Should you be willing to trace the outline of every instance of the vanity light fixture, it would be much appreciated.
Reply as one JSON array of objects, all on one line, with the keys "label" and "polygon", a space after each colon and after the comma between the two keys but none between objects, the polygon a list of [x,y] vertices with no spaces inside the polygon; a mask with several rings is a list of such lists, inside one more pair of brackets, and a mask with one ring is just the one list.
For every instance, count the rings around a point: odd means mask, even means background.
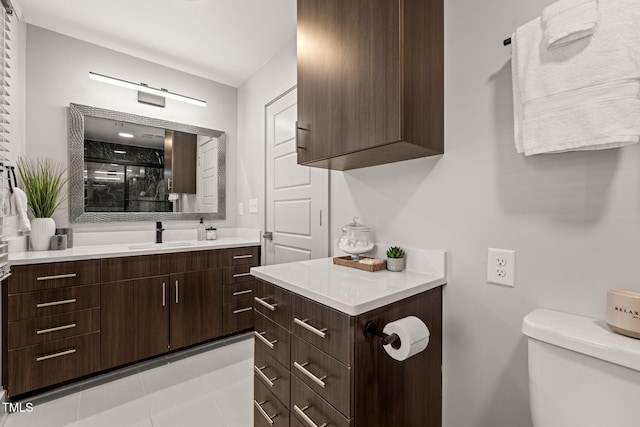
[{"label": "vanity light fixture", "polygon": [[134,135],[130,133],[121,132],[118,134],[120,137],[127,138],[133,138],[134,136]]},{"label": "vanity light fixture", "polygon": [[[157,96],[155,97],[168,98],[204,107],[208,106],[207,105],[206,101],[170,92],[165,89],[157,89],[142,83],[140,84],[92,72],[89,72],[89,78],[93,80],[99,81],[135,90],[139,92]],[[164,99],[163,99],[161,104],[153,102],[152,105],[156,105],[164,107]],[[150,102],[142,101],[148,103]]]},{"label": "vanity light fixture", "polygon": [[122,150],[113,150],[114,153],[119,154],[126,154],[126,151]]}]

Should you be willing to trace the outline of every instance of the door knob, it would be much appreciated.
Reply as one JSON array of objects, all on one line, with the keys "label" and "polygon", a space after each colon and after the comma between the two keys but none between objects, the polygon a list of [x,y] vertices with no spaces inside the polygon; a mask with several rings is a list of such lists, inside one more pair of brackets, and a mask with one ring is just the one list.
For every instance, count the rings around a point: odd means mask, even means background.
[{"label": "door knob", "polygon": [[263,238],[267,239],[268,240],[273,240],[273,233],[271,232],[266,232],[263,234]]}]

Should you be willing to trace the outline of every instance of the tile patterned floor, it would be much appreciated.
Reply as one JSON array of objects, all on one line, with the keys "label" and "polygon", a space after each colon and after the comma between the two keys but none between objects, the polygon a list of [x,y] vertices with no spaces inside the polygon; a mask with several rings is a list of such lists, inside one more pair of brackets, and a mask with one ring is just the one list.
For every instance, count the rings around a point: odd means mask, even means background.
[{"label": "tile patterned floor", "polygon": [[23,408],[26,402],[33,402],[33,411],[10,413],[1,427],[172,427],[180,426],[189,427],[207,426],[212,427],[253,427],[253,335],[249,333],[205,345],[101,376],[46,394],[23,400]]}]

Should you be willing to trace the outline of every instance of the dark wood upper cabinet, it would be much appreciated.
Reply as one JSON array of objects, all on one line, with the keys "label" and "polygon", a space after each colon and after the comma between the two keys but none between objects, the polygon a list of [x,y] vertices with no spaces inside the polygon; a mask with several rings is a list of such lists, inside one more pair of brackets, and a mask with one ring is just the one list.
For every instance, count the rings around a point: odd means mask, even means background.
[{"label": "dark wood upper cabinet", "polygon": [[299,164],[330,169],[345,170],[440,154],[444,151],[444,106],[443,0],[298,0],[298,120],[297,139]]},{"label": "dark wood upper cabinet", "polygon": [[167,182],[167,191],[170,193],[179,193],[196,194],[196,174],[197,152],[197,135],[173,130],[165,130],[165,142],[164,146],[165,156],[165,160],[164,177]]}]

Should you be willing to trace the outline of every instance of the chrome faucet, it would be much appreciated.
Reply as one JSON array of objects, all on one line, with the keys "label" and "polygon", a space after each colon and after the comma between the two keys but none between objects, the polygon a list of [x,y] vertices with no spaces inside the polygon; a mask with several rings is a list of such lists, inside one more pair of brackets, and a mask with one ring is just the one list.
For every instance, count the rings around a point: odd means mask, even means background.
[{"label": "chrome faucet", "polygon": [[162,227],[162,222],[158,221],[156,223],[156,242],[154,243],[163,243],[162,234],[165,229],[163,228]]}]

